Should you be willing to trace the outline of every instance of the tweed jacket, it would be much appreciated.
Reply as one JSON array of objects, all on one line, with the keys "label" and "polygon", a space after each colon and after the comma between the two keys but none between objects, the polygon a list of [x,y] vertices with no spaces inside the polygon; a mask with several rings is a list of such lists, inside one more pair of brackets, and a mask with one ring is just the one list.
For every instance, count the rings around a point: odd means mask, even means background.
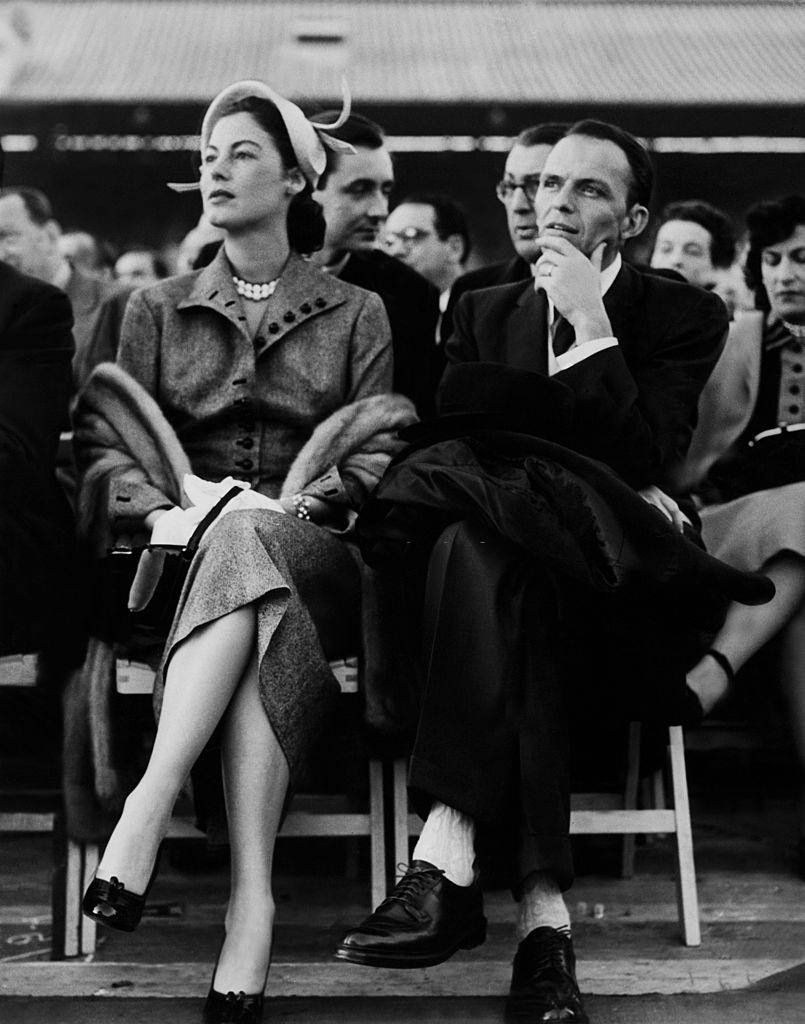
[{"label": "tweed jacket", "polygon": [[[293,460],[319,423],[346,404],[391,390],[392,356],[388,321],[379,297],[328,275],[294,254],[289,259],[253,341],[238,297],[223,247],[211,264],[201,270],[167,280],[133,294],[126,310],[117,362],[155,399],[177,436],[197,476],[216,481],[229,476],[249,481],[260,492],[276,498]],[[135,468],[113,474],[109,495],[124,529],[126,516],[138,522],[151,511],[174,503]],[[357,505],[365,494],[359,480],[333,471],[324,475],[320,489],[307,490],[331,501]]]}]

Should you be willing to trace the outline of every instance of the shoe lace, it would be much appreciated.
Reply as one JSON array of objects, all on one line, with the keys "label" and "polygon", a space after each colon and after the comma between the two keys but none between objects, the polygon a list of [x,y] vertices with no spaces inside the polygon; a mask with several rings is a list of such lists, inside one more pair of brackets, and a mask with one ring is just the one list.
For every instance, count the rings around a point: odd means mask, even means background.
[{"label": "shoe lace", "polygon": [[570,960],[568,954],[567,944],[559,933],[542,942],[537,957],[530,965],[534,975],[540,974],[545,971],[552,970],[563,974],[572,975]]},{"label": "shoe lace", "polygon": [[410,865],[398,864],[397,869],[404,872],[391,894],[387,897],[385,902],[398,902],[405,905],[415,902],[444,874],[443,869],[432,867],[423,868]]}]

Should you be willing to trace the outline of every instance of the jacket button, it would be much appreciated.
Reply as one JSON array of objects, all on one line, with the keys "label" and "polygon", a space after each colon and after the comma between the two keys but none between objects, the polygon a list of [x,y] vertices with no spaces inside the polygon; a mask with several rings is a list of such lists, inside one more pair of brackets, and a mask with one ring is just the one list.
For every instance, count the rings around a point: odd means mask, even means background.
[{"label": "jacket button", "polygon": [[251,471],[253,468],[253,461],[249,458],[243,458],[245,459],[235,460],[234,465],[246,471]]},{"label": "jacket button", "polygon": [[317,297],[315,301],[315,306],[318,308],[324,308],[327,304],[325,299],[321,297]]},{"label": "jacket button", "polygon": [[264,346],[266,340],[264,337],[257,335],[253,340],[253,346],[258,349]]},{"label": "jacket button", "polygon": [[251,449],[254,445],[254,441],[252,437],[244,437],[236,441],[237,445],[245,449]]},{"label": "jacket button", "polygon": [[312,311],[312,306],[307,301],[300,306],[300,312],[306,315],[310,314]]},{"label": "jacket button", "polygon": [[296,318],[295,312],[289,310],[285,313],[283,318],[285,322],[289,323],[293,323]]},{"label": "jacket button", "polygon": [[277,334],[280,330],[280,325],[275,322],[271,322],[268,326],[269,333],[273,334]]}]

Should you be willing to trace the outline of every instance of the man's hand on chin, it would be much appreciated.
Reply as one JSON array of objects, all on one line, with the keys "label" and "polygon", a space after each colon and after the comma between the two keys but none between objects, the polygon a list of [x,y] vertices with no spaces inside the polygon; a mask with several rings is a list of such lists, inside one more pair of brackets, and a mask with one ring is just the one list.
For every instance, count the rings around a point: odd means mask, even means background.
[{"label": "man's hand on chin", "polygon": [[566,318],[573,327],[578,344],[612,335],[612,328],[604,306],[601,294],[600,275],[606,242],[601,242],[592,253],[589,259],[566,238],[553,235],[541,235],[536,241],[542,251],[535,265],[535,287],[543,288],[557,311]]}]

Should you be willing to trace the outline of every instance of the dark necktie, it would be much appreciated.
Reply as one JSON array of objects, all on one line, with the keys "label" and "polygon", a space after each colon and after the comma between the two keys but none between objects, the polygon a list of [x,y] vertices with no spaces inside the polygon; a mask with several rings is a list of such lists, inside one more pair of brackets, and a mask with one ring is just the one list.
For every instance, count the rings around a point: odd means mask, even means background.
[{"label": "dark necktie", "polygon": [[556,314],[554,319],[552,331],[552,347],[555,356],[559,356],[566,352],[571,348],[575,341],[575,333],[573,327],[565,317],[560,314]]}]

